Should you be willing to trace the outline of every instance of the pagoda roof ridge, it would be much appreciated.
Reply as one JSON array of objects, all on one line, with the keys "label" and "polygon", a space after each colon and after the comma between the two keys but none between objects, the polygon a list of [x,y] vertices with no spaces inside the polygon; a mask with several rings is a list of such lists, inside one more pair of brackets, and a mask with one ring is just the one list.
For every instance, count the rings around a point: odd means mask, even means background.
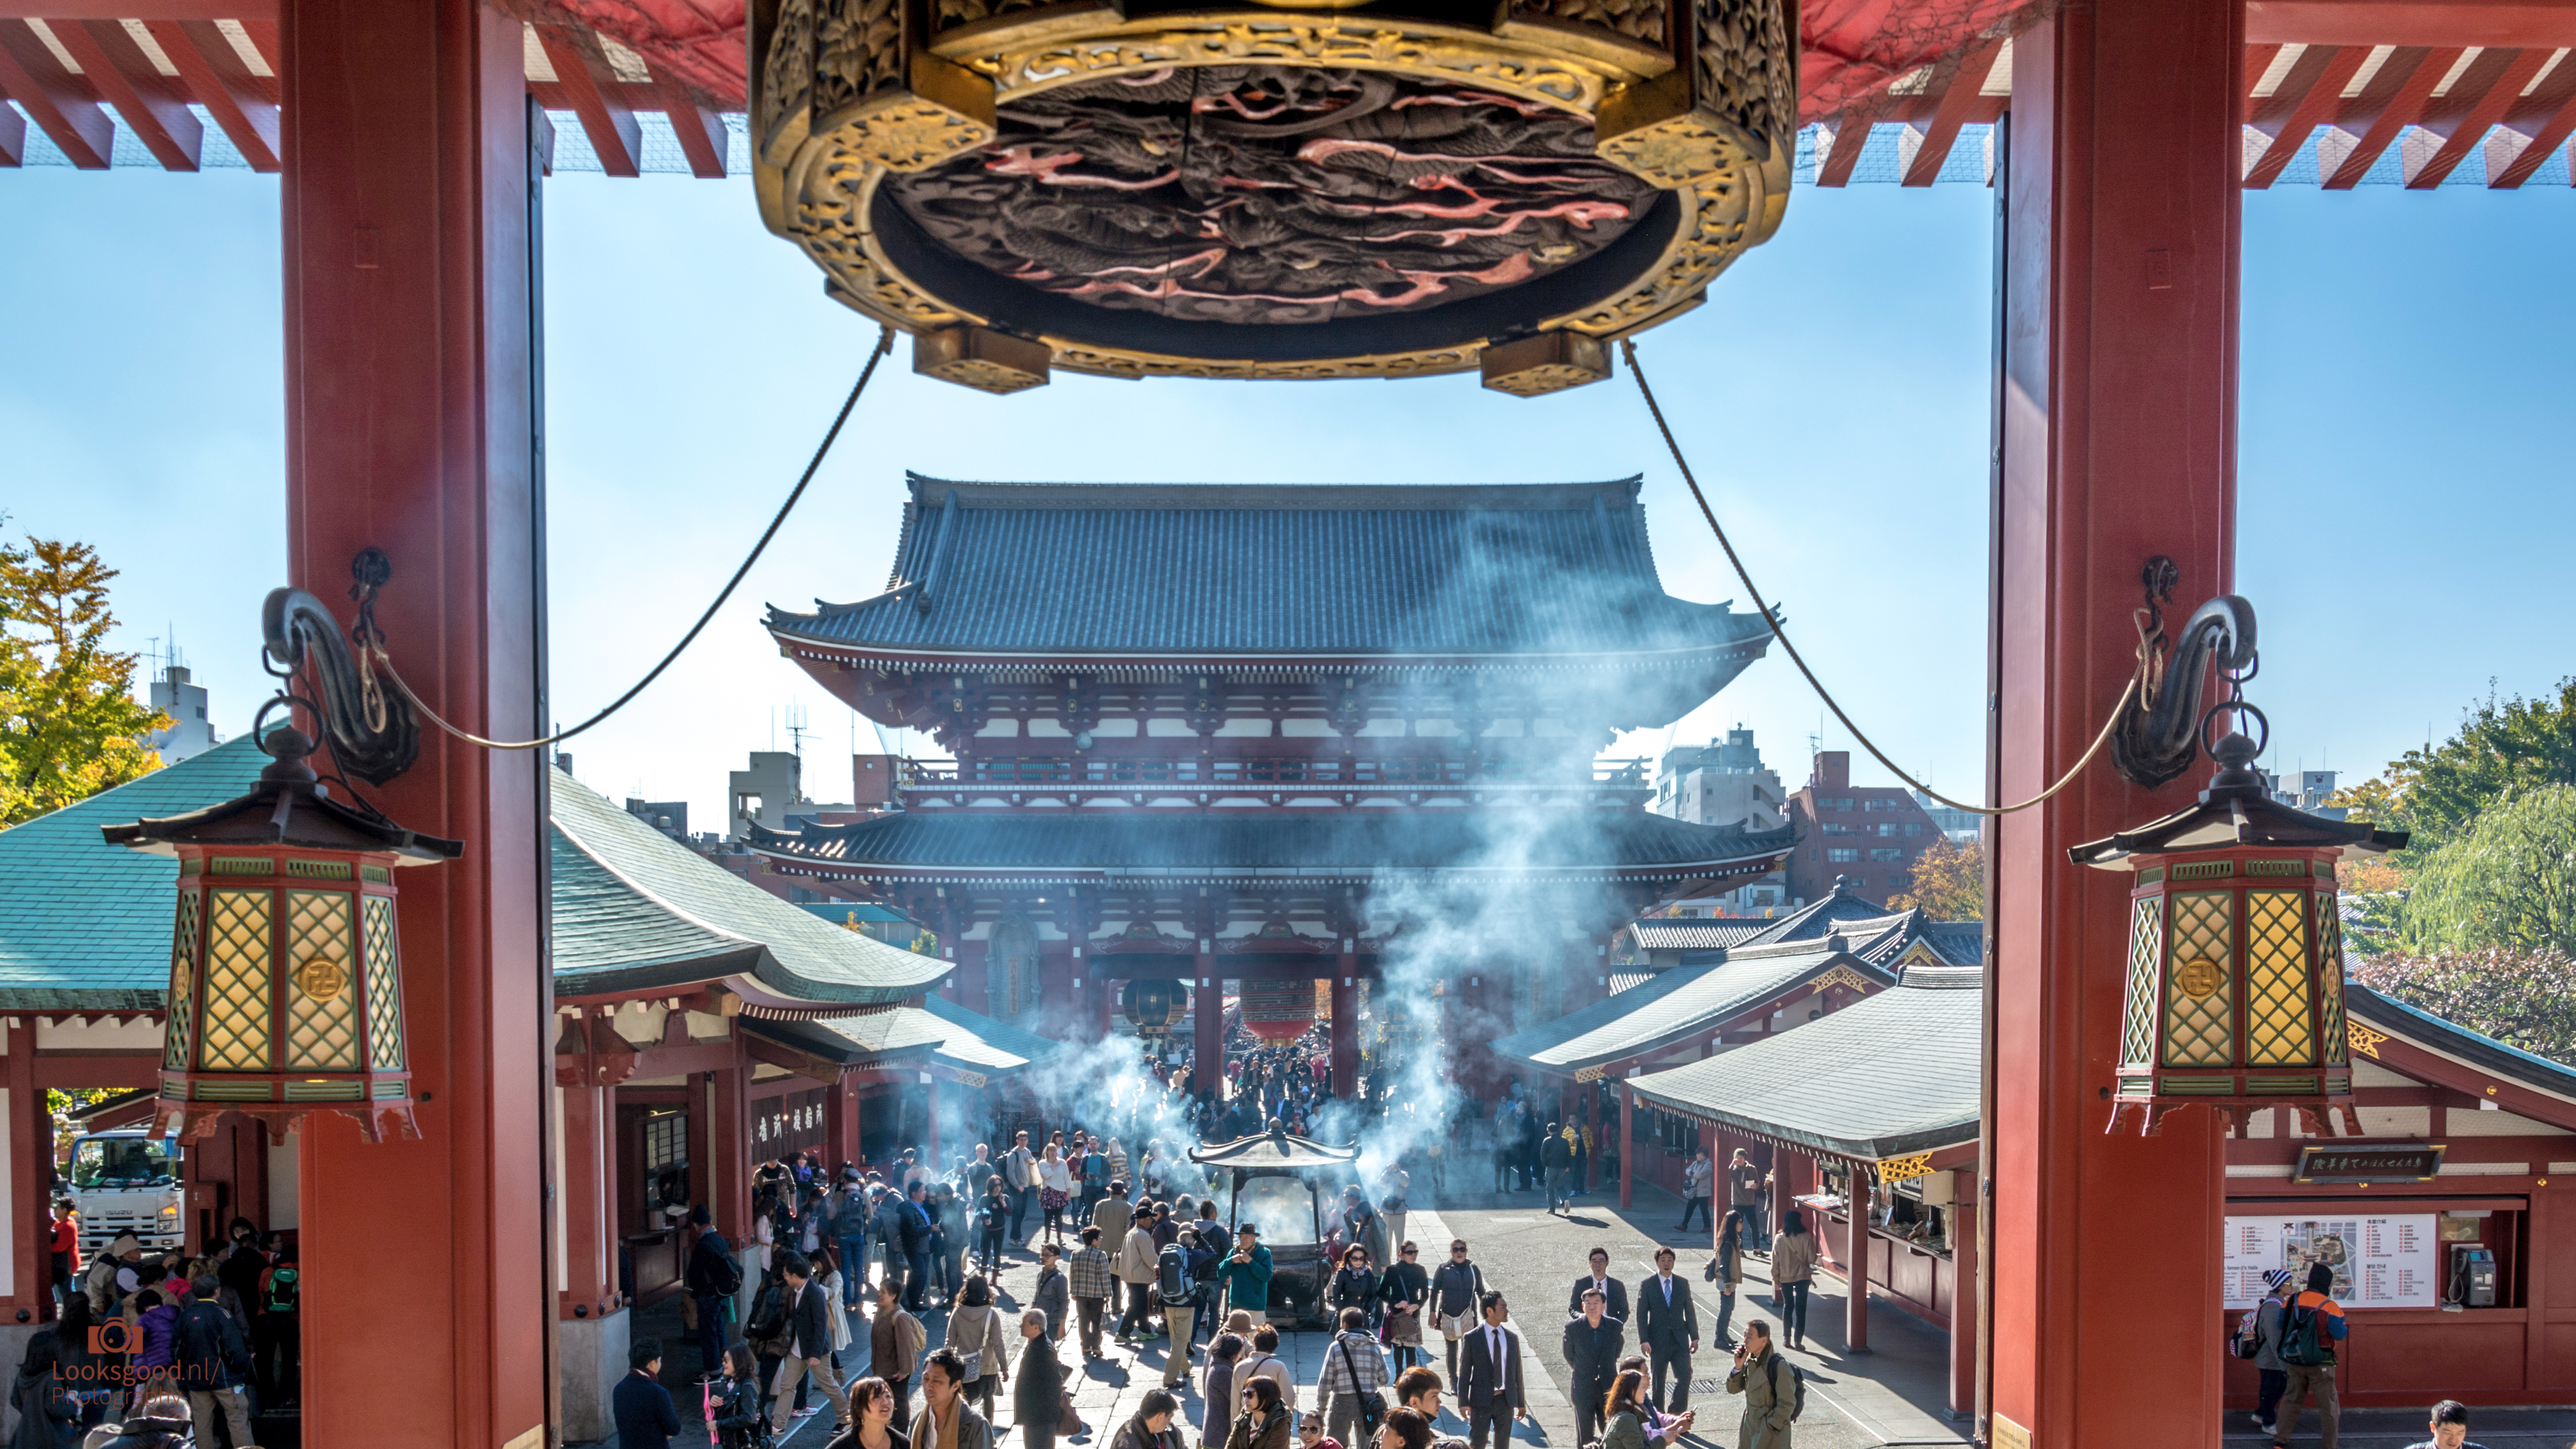
[{"label": "pagoda roof ridge", "polygon": [[941,478],[906,470],[906,487],[916,503],[937,507],[949,493],[958,493],[961,506],[991,508],[1122,508],[1507,511],[1588,509],[1605,492],[1616,496],[1603,502],[1632,503],[1642,490],[1643,474],[1610,479],[1565,481],[1432,483],[1222,482],[1140,482],[1113,480],[976,480]]},{"label": "pagoda roof ridge", "polygon": [[1188,661],[1217,669],[1300,665],[1561,660],[1589,667],[1682,669],[1703,700],[1768,649],[1771,628],[1759,613],[1669,595],[1655,565],[1638,477],[1579,484],[1374,485],[975,483],[912,476],[890,573],[881,591],[848,604],[819,602],[811,613],[772,606],[766,624],[781,643],[813,660],[846,664],[849,655],[887,657],[906,667],[1083,667],[1080,661]]}]

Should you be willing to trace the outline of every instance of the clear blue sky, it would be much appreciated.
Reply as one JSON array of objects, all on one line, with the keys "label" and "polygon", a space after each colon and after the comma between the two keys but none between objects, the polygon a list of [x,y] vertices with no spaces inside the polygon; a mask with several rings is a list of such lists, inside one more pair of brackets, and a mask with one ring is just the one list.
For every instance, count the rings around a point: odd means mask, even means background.
[{"label": "clear blue sky", "polygon": [[[2576,194],[2538,184],[2523,193],[2287,190],[2248,196],[2240,586],[2262,610],[2266,668],[2254,694],[2275,722],[2278,764],[2370,773],[2488,691],[2533,692],[2576,670],[2563,552],[2576,527],[2567,431],[2576,331]],[[1708,305],[1640,343],[1706,483],[1812,660],[1881,740],[1953,792],[1978,789],[1986,480],[1990,196],[1975,186],[1798,191],[1782,233],[1713,287]],[[1645,499],[1667,588],[1692,599],[1738,596],[1625,379],[1533,402],[1482,392],[1471,378],[1352,384],[1113,383],[1073,377],[1003,400],[913,378],[899,350],[793,525],[696,650],[622,716],[571,745],[581,778],[607,792],[689,800],[701,829],[719,820],[725,771],[771,741],[774,712],[807,706],[813,792],[842,798],[853,718],[777,655],[757,625],[761,603],[855,598],[884,583],[904,468],[964,477],[1248,481],[1506,481],[1647,475]],[[0,466],[10,529],[93,540],[116,568],[126,647],[176,631],[226,733],[244,729],[261,696],[255,610],[283,572],[276,183],[240,172],[83,174],[34,167],[0,174]],[[746,183],[563,175],[548,187],[555,692],[568,718],[587,713],[655,659],[726,576],[792,480],[873,339],[874,327],[823,298],[818,272],[758,226]],[[1742,721],[1793,785],[1821,711],[1776,658],[1681,724],[1683,740]]]}]

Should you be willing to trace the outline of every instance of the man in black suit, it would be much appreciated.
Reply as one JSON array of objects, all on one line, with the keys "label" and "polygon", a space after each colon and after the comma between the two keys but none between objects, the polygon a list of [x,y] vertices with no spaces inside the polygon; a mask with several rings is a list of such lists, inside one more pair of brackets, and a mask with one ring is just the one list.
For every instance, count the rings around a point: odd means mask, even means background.
[{"label": "man in black suit", "polygon": [[[1655,1254],[1656,1276],[1641,1282],[1637,1297],[1640,1341],[1650,1355],[1652,1376],[1650,1388],[1654,1402],[1667,1412],[1678,1413],[1687,1405],[1691,1357],[1697,1350],[1698,1326],[1687,1282],[1674,1274],[1675,1254],[1670,1248],[1659,1248]],[[1669,1399],[1664,1386],[1668,1370],[1674,1377]]]},{"label": "man in black suit", "polygon": [[851,1422],[850,1406],[832,1357],[826,1296],[820,1285],[812,1280],[810,1262],[791,1250],[780,1255],[779,1268],[788,1298],[789,1351],[780,1363],[769,1392],[773,1395],[772,1435],[783,1440],[794,1408],[794,1393],[799,1377],[809,1375],[826,1396],[842,1427]]},{"label": "man in black suit", "polygon": [[658,1380],[662,1358],[660,1339],[648,1337],[635,1341],[630,1348],[630,1371],[612,1391],[612,1417],[617,1430],[616,1449],[670,1449],[670,1439],[682,1430],[669,1391]]},{"label": "man in black suit", "polygon": [[1602,1436],[1604,1403],[1616,1377],[1617,1366],[1625,1347],[1623,1325],[1605,1316],[1606,1296],[1598,1290],[1586,1288],[1580,1293],[1583,1315],[1568,1321],[1564,1329],[1562,1349],[1569,1368],[1569,1393],[1575,1403],[1576,1445],[1590,1444]]},{"label": "man in black suit", "polygon": [[1482,1322],[1464,1337],[1456,1392],[1470,1429],[1469,1449],[1488,1449],[1488,1431],[1493,1434],[1493,1449],[1509,1449],[1512,1420],[1524,1411],[1525,1387],[1518,1333],[1504,1326],[1509,1310],[1501,1292],[1487,1291],[1481,1300]]},{"label": "man in black suit", "polygon": [[1569,1296],[1568,1317],[1582,1316],[1584,1293],[1597,1290],[1603,1295],[1606,1317],[1624,1328],[1630,1317],[1630,1303],[1626,1286],[1608,1275],[1609,1255],[1605,1249],[1595,1248],[1590,1253],[1590,1275],[1575,1280]]}]

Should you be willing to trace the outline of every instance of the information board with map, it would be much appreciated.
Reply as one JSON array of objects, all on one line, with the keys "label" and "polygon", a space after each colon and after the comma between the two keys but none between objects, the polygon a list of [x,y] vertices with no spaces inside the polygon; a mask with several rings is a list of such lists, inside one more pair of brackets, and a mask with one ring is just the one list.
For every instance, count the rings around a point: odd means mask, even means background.
[{"label": "information board with map", "polygon": [[2303,1286],[2311,1263],[2324,1263],[2335,1270],[2331,1296],[2347,1308],[2430,1308],[2438,1306],[2440,1252],[2434,1213],[2372,1216],[2228,1216],[2223,1261],[2225,1305],[2233,1311],[2255,1306],[2263,1296],[2263,1275],[2268,1269],[2288,1267]]}]

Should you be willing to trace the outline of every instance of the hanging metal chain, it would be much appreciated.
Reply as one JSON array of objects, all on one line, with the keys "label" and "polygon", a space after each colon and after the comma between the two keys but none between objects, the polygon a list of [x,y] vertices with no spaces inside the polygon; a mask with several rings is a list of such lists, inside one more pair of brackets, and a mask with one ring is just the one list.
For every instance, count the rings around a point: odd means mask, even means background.
[{"label": "hanging metal chain", "polygon": [[1770,632],[1822,702],[1861,746],[1900,780],[1926,796],[1949,807],[1981,815],[1997,816],[2028,809],[2047,801],[2075,780],[2096,758],[2112,738],[2127,706],[2142,693],[2157,653],[2151,646],[2147,619],[2139,619],[2138,667],[2085,752],[2060,778],[2037,795],[2010,805],[1988,806],[1955,800],[1931,789],[1895,763],[1854,722],[1789,639],[1770,605],[1765,601],[1706,498],[1667,421],[1640,366],[1633,340],[1620,340],[1629,371],[1683,479],[1738,578]]},{"label": "hanging metal chain", "polygon": [[601,723],[637,697],[685,652],[730,598],[776,536],[818,472],[882,360],[892,350],[893,328],[884,327],[863,369],[805,469],[763,533],[720,592],[677,643],[645,675],[605,707],[577,725],[532,740],[502,741],[479,736],[448,722],[431,709],[398,673],[373,612],[375,596],[390,569],[369,570],[363,554],[351,595],[358,600],[358,619],[351,632],[361,665],[364,706],[371,721],[381,716],[384,704],[378,673],[424,717],[446,733],[471,744],[497,750],[535,750],[568,739]]}]

